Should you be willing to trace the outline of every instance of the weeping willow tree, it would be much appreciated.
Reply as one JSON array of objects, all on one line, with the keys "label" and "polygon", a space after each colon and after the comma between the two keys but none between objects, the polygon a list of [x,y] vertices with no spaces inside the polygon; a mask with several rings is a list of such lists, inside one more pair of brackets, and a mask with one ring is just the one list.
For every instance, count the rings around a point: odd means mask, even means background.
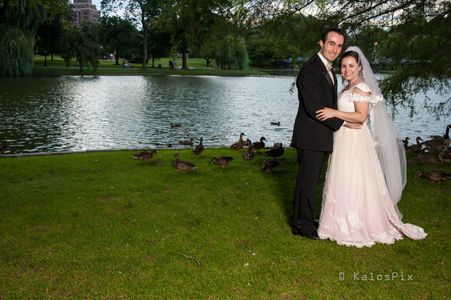
[{"label": "weeping willow tree", "polygon": [[239,69],[241,70],[249,68],[249,59],[245,40],[241,37],[232,36],[230,33],[217,44],[215,58],[216,62],[219,68],[228,69]]},{"label": "weeping willow tree", "polygon": [[71,26],[65,26],[63,33],[63,41],[60,55],[64,60],[66,67],[70,67],[71,61],[75,57],[81,76],[84,72],[84,67],[91,67],[94,73],[95,74],[99,65],[100,47],[98,33],[98,29],[96,25],[92,23],[84,23],[81,29],[79,28]]},{"label": "weeping willow tree", "polygon": [[14,76],[31,74],[33,62],[33,51],[36,33],[39,25],[45,18],[45,12],[44,8],[40,3],[29,0],[0,0],[0,76]]}]

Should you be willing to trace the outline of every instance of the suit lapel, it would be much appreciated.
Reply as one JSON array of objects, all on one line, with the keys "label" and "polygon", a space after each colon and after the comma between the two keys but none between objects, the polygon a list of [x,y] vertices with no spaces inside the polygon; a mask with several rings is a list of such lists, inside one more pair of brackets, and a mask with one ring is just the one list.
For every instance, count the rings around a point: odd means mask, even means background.
[{"label": "suit lapel", "polygon": [[334,84],[336,88],[337,85],[337,78],[333,68],[331,70],[334,80]]},{"label": "suit lapel", "polygon": [[333,83],[331,78],[328,72],[325,68],[324,66],[325,71],[324,69],[322,73],[323,73],[323,74],[326,78],[328,82],[331,86],[332,88],[334,85],[334,83]]},{"label": "suit lapel", "polygon": [[335,73],[333,69],[331,71],[333,75],[334,81],[334,85],[333,87],[334,91],[333,95],[335,107],[336,107],[337,103],[337,91],[338,87],[336,74]]},{"label": "suit lapel", "polygon": [[332,89],[334,97],[334,102],[336,102],[337,89],[337,85],[335,73],[334,73],[333,69],[331,70],[333,75],[334,79],[335,82],[333,82],[325,66],[317,54],[315,57],[315,58],[319,68],[321,69],[321,72],[326,79],[329,84],[331,89]]},{"label": "suit lapel", "polygon": [[[321,69],[321,71],[323,75],[324,76],[331,87],[334,87],[334,83],[331,78],[326,68],[326,67],[319,57],[320,56],[316,55],[316,59],[318,64]],[[332,74],[334,74],[333,71],[332,69]]]}]

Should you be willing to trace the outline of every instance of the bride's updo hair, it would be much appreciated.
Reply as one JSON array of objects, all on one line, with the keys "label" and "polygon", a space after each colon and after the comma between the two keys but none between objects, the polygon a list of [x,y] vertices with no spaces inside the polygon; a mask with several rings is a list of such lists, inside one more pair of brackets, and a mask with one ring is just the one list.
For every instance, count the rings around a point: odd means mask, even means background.
[{"label": "bride's updo hair", "polygon": [[346,51],[340,58],[339,63],[339,67],[341,67],[342,60],[347,57],[351,57],[355,58],[355,59],[359,66],[362,66],[358,53],[354,51]]}]

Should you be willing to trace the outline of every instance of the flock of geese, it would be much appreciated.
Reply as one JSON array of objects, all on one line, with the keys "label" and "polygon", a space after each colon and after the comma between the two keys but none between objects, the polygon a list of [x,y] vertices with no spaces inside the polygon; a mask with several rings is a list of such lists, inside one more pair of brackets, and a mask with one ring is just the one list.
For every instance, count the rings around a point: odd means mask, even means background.
[{"label": "flock of geese", "polygon": [[[408,137],[403,140],[406,151],[409,155],[408,163],[443,164],[447,164],[451,163],[451,146],[449,135],[451,125],[447,125],[444,136],[433,135],[430,140],[423,141],[421,137],[416,137],[416,144],[408,145],[409,138]],[[276,143],[270,148],[265,148],[265,140],[267,143],[266,137],[261,137],[259,141],[253,143],[249,138],[245,138],[245,133],[240,133],[238,141],[229,146],[231,150],[241,150],[243,159],[248,160],[252,160],[257,153],[263,153],[272,158],[262,161],[261,170],[264,174],[271,173],[273,169],[280,165],[280,161],[276,159],[284,154],[284,149],[281,143]],[[451,179],[451,174],[436,169],[428,171],[416,171],[414,178],[422,177],[432,181],[437,182]],[[175,153],[172,164],[175,169],[184,172],[190,172],[196,170],[196,166],[191,162],[184,160],[180,160],[180,153]],[[196,146],[192,137],[188,140],[180,140],[179,144],[193,147],[192,153],[198,157],[204,152],[203,138],[200,138],[199,142]],[[234,159],[230,156],[217,156],[210,159],[209,163],[225,167]],[[147,161],[153,158],[157,152],[157,149],[142,151],[132,156],[135,159]],[[178,127],[181,125],[172,123],[171,128]]]},{"label": "flock of geese", "polygon": [[[449,132],[451,128],[451,125],[447,125],[444,136],[436,135],[431,136],[431,139],[424,141],[420,136],[416,137],[416,144],[410,145],[408,144],[409,138],[407,137],[403,140],[406,151],[409,155],[408,163],[420,163],[441,165],[451,163],[451,152]],[[437,182],[451,179],[451,175],[440,170],[436,169],[435,170],[425,171],[416,171],[414,178],[422,177],[430,180],[434,182]]]},{"label": "flock of geese", "polygon": [[[244,133],[240,133],[239,140],[231,145],[229,149],[240,151],[244,150],[242,156],[244,160],[252,160],[257,153],[263,153],[272,159],[266,159],[262,162],[261,169],[262,173],[265,174],[271,173],[273,169],[280,165],[278,158],[284,154],[284,149],[282,143],[276,143],[270,148],[265,148],[265,140],[267,143],[266,137],[261,137],[259,141],[253,142],[248,138],[244,139],[245,135]],[[182,172],[191,172],[196,170],[196,166],[191,162],[184,160],[180,160],[180,153],[175,153],[172,164],[175,169]],[[194,147],[192,153],[196,156],[200,156],[203,152],[205,148],[203,144],[203,138],[201,137],[198,144],[194,145],[193,137],[192,139],[179,141],[179,144]],[[209,163],[223,167],[227,167],[234,158],[231,156],[215,156],[210,159]],[[153,158],[158,151],[154,149],[152,150],[148,150],[142,151],[133,155],[132,158],[139,160],[147,161]],[[174,126],[171,122],[171,127]]]},{"label": "flock of geese", "polygon": [[[425,141],[418,136],[415,144],[409,146],[409,138],[407,137],[403,140],[406,151],[409,155],[408,163],[421,163],[438,165],[451,164],[451,145],[449,133],[451,128],[451,125],[447,125],[444,135],[433,135],[430,139]],[[239,140],[231,145],[230,149],[239,151],[243,151],[241,156],[246,160],[252,160],[257,153],[265,153],[269,158],[262,161],[261,170],[264,174],[271,173],[273,169],[280,165],[280,161],[276,159],[284,154],[284,149],[281,143],[274,143],[271,148],[265,148],[265,137],[261,137],[259,141],[253,143],[249,138],[244,139],[245,133],[240,133]],[[414,178],[421,177],[437,182],[451,179],[451,174],[436,169],[428,171],[416,171]],[[184,172],[190,172],[196,169],[195,164],[180,159],[180,153],[175,153],[172,163],[175,169]],[[193,138],[179,141],[180,145],[194,147],[192,153],[198,157],[204,152],[203,138],[201,137],[198,144],[195,146]],[[135,160],[150,161],[157,153],[156,149],[140,151],[132,156]],[[223,167],[227,167],[234,158],[230,156],[217,156],[210,159],[209,163]],[[7,149],[6,145],[0,144],[0,154],[4,153]],[[171,128],[176,128],[182,125],[178,123],[170,123]],[[280,125],[280,122],[271,122],[271,125]]]}]

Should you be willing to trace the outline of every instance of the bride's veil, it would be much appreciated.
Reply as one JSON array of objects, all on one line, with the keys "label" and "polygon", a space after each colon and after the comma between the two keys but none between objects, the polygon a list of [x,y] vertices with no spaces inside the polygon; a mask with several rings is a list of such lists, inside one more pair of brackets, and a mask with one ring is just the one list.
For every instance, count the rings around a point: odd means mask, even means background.
[{"label": "bride's veil", "polygon": [[395,127],[384,106],[383,97],[376,78],[368,61],[365,56],[359,48],[355,46],[350,46],[345,51],[353,51],[357,52],[362,66],[362,70],[365,82],[369,85],[374,99],[371,105],[369,123],[371,133],[381,165],[387,187],[391,198],[395,206],[400,201],[403,190],[407,181],[406,156],[404,146],[396,131]]}]

